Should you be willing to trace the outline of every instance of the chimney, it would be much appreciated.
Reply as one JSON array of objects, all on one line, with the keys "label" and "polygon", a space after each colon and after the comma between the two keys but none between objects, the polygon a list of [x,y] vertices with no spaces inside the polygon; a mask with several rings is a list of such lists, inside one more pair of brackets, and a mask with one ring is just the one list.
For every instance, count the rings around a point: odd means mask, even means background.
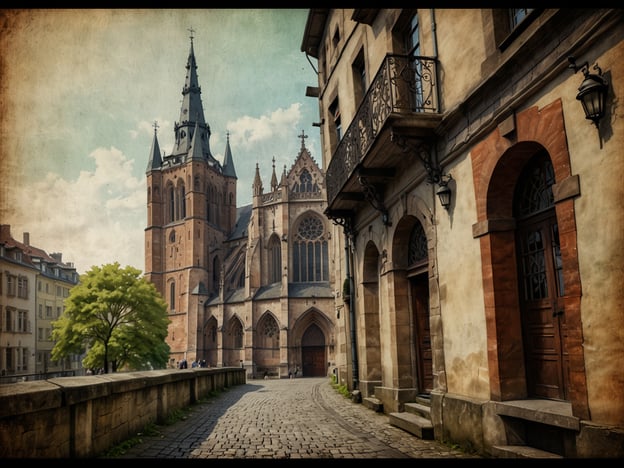
[{"label": "chimney", "polygon": [[0,239],[7,240],[11,239],[10,225],[8,224],[1,224],[0,227]]},{"label": "chimney", "polygon": [[28,232],[24,232],[23,235],[23,242],[26,246],[30,246],[29,239],[29,234]]}]

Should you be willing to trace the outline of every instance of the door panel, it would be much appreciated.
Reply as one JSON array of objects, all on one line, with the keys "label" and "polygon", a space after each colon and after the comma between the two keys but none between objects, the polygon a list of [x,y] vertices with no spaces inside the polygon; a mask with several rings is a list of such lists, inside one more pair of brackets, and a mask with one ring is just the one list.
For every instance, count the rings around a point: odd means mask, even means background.
[{"label": "door panel", "polygon": [[321,377],[326,375],[325,354],[325,350],[323,346],[310,346],[302,348],[302,377]]},{"label": "door panel", "polygon": [[520,292],[524,347],[527,373],[527,388],[529,396],[553,399],[565,399],[567,395],[566,379],[562,333],[566,329],[562,301],[559,296],[562,286],[557,276],[559,271],[557,264],[559,243],[554,210],[549,210],[521,223],[518,230]]},{"label": "door panel", "polygon": [[432,355],[431,344],[429,315],[429,297],[428,278],[427,273],[413,277],[410,282],[412,298],[412,308],[415,339],[416,371],[418,393],[429,394],[433,388]]}]

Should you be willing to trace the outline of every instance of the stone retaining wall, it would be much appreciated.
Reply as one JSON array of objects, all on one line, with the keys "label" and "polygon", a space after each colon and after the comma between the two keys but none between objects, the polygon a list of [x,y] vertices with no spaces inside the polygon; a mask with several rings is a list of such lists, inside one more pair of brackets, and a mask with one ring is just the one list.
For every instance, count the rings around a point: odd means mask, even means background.
[{"label": "stone retaining wall", "polygon": [[85,458],[99,456],[117,444],[134,436],[151,423],[163,424],[173,411],[186,407],[207,396],[213,391],[219,391],[232,386],[246,383],[245,369],[237,368],[198,368],[181,370],[175,369],[107,374],[94,376],[62,377],[41,381],[22,382],[0,385],[0,458]]}]

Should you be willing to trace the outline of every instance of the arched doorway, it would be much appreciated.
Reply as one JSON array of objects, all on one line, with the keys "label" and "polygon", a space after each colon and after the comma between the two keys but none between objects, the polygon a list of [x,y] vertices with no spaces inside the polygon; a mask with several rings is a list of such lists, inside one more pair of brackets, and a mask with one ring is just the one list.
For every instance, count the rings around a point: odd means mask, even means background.
[{"label": "arched doorway", "polygon": [[215,317],[211,316],[206,322],[203,329],[203,348],[201,354],[197,357],[201,360],[205,360],[206,364],[211,367],[217,366],[218,360],[218,324]]},{"label": "arched doorway", "polygon": [[325,354],[325,337],[321,329],[315,324],[311,324],[305,331],[302,337],[301,345],[302,367],[302,377],[321,377],[327,375],[327,360]]},{"label": "arched doorway", "polygon": [[364,346],[360,349],[358,358],[359,364],[359,389],[363,392],[363,396],[373,395],[375,386],[382,385],[381,349],[380,326],[379,285],[380,263],[380,254],[373,241],[368,241],[364,254],[362,277],[363,310],[358,317],[358,326],[364,333]]},{"label": "arched doorway", "polygon": [[568,358],[565,348],[566,327],[563,298],[565,291],[563,277],[563,269],[557,220],[553,199],[552,186],[555,182],[553,166],[547,153],[543,150],[530,160],[522,171],[514,193],[514,215],[517,224],[516,237],[519,294],[526,375],[527,393],[530,398],[568,399]]},{"label": "arched doorway", "polygon": [[410,233],[408,249],[408,268],[407,273],[409,280],[410,299],[412,319],[412,331],[414,338],[414,362],[417,392],[422,395],[429,395],[433,388],[432,353],[430,327],[428,254],[427,239],[421,223],[416,219]]}]

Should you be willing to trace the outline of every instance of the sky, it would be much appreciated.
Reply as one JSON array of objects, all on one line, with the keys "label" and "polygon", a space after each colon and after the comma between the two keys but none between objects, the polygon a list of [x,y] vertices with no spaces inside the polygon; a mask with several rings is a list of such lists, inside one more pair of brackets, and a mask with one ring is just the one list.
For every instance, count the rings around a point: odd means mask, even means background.
[{"label": "sky", "polygon": [[319,120],[317,99],[305,96],[306,86],[317,86],[317,62],[300,51],[309,10],[305,9],[27,9],[0,11],[0,224],[10,224],[12,237],[22,242],[24,232],[29,232],[30,244],[49,253],[61,252],[63,263],[73,263],[80,275],[93,267],[115,262],[144,270],[144,231],[147,222],[146,169],[156,121],[161,152],[171,154],[175,123],[179,118],[192,30],[204,114],[211,129],[210,147],[213,154],[222,163],[228,133],[237,176],[237,206],[250,204],[253,178],[258,164],[265,191],[270,187],[273,159],[278,177],[292,166],[301,146],[300,132],[309,136],[304,141],[315,161],[322,167],[319,130],[311,124]]}]

